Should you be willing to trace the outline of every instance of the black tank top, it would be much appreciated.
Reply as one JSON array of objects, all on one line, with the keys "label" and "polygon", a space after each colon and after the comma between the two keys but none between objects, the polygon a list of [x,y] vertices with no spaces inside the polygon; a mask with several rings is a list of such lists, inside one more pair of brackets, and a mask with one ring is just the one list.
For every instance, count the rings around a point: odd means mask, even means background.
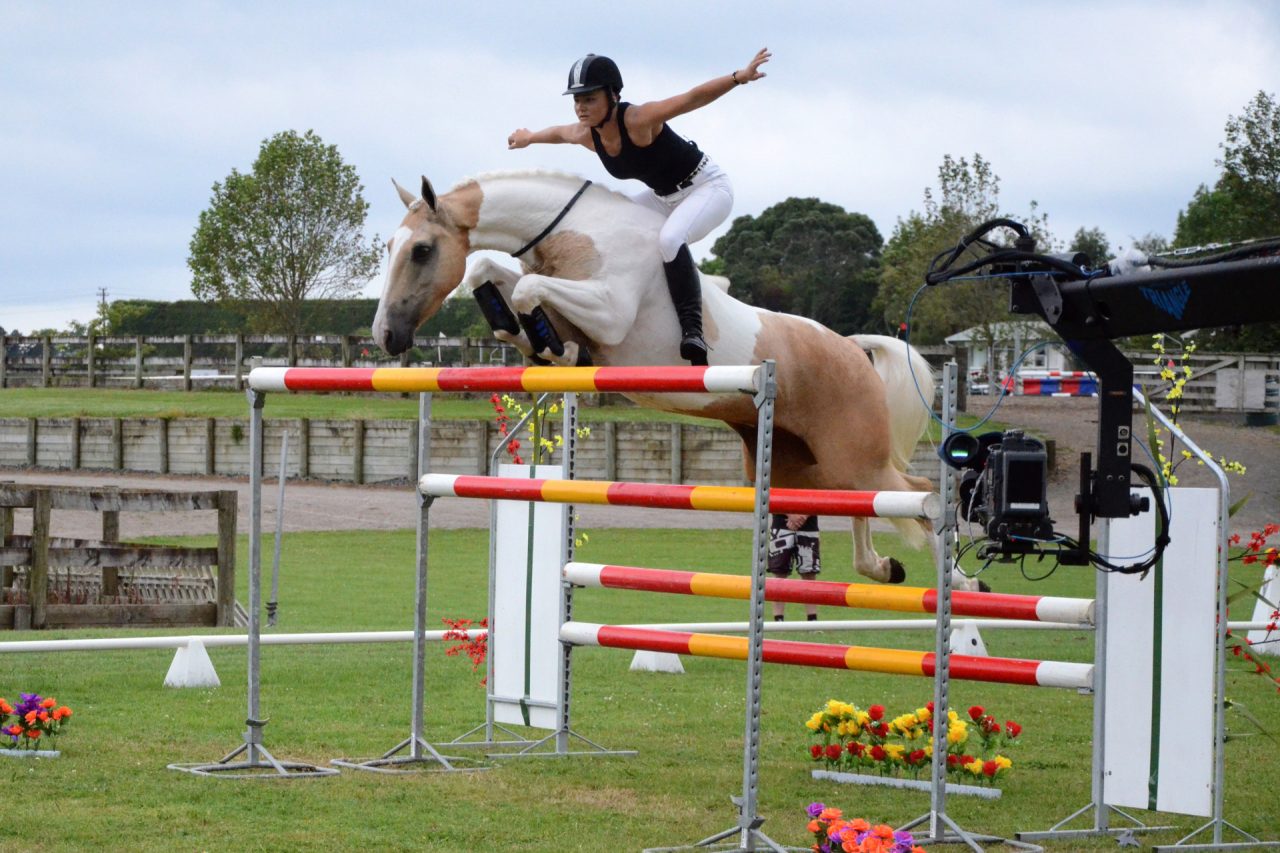
[{"label": "black tank top", "polygon": [[649,146],[639,147],[634,144],[627,133],[624,114],[631,104],[623,101],[617,105],[616,119],[621,139],[621,151],[615,158],[607,153],[598,133],[593,127],[591,134],[596,153],[609,174],[618,179],[639,179],[659,195],[669,195],[678,189],[677,185],[691,174],[698,166],[704,155],[695,143],[678,135],[667,123]]}]

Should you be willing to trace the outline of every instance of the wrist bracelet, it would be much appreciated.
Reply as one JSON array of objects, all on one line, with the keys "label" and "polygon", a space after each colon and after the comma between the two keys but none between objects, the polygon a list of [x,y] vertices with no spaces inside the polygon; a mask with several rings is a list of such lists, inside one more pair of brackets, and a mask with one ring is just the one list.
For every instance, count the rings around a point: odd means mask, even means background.
[{"label": "wrist bracelet", "polygon": [[731,74],[731,78],[735,85],[743,85],[746,81],[739,81],[736,76],[736,69]]}]

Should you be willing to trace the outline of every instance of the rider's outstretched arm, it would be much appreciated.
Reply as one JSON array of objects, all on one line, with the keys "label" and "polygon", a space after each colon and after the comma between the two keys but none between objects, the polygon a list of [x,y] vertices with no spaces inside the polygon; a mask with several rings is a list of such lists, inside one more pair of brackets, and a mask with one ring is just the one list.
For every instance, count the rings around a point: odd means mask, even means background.
[{"label": "rider's outstretched arm", "polygon": [[577,129],[577,125],[563,125],[550,127],[537,131],[531,131],[526,128],[517,129],[508,136],[508,149],[515,149],[524,148],[531,144],[552,144],[575,143],[579,141],[572,132]]},{"label": "rider's outstretched arm", "polygon": [[759,66],[768,61],[773,54],[766,48],[762,48],[744,68],[736,70],[730,74],[717,77],[695,87],[684,93],[662,100],[636,105],[627,112],[626,119],[629,130],[648,126],[656,133],[666,121],[705,106],[716,100],[738,86],[765,77],[765,73],[759,70]]}]

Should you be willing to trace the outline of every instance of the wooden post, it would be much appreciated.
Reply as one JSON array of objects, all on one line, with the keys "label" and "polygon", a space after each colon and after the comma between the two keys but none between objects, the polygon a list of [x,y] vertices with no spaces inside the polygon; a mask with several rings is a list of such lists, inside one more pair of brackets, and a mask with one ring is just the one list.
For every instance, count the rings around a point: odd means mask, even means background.
[{"label": "wooden post", "polygon": [[297,366],[297,336],[291,333],[287,338],[287,358],[288,366],[293,367]]},{"label": "wooden post", "polygon": [[[0,548],[8,547],[13,533],[13,517],[14,511],[12,507],[0,507]],[[13,582],[13,566],[0,566],[0,604],[5,603],[8,591]]]},{"label": "wooden post", "polygon": [[356,419],[353,423],[353,482],[361,485],[364,481],[364,451],[365,425],[364,421]]},{"label": "wooden post", "polygon": [[[102,512],[102,536],[101,540],[103,544],[118,544],[120,540],[119,533],[119,512],[115,510],[107,510]],[[109,598],[115,598],[119,593],[119,571],[117,567],[103,567],[101,576],[102,596]]]},{"label": "wooden post", "polygon": [[[967,410],[967,400],[969,376],[968,349],[956,347],[954,356],[957,364],[957,374],[959,378],[957,385],[957,410],[963,412]],[[941,407],[941,395],[938,395],[936,405]],[[999,391],[992,389],[993,395]]]},{"label": "wooden post", "polygon": [[169,418],[160,418],[158,421],[158,426],[159,436],[158,441],[159,457],[159,473],[164,474],[169,473]]},{"label": "wooden post", "polygon": [[27,467],[35,467],[38,459],[38,419],[33,417],[28,419],[27,428]]},{"label": "wooden post", "polygon": [[615,481],[617,477],[617,422],[608,420],[604,425],[605,445],[604,449],[605,461],[605,474],[604,479],[608,481]]},{"label": "wooden post", "polygon": [[193,341],[192,335],[185,335],[183,343],[183,387],[184,391],[192,391],[192,383]]},{"label": "wooden post", "polygon": [[484,476],[489,474],[488,466],[490,451],[490,445],[492,440],[491,431],[493,424],[487,420],[481,420],[478,438],[478,456],[476,470],[479,475]]},{"label": "wooden post", "polygon": [[42,383],[42,387],[47,388],[51,386],[52,358],[52,347],[51,336],[47,335],[41,337]]},{"label": "wooden post", "polygon": [[124,470],[123,435],[123,419],[118,417],[112,419],[111,439],[112,449],[112,466],[114,470]]},{"label": "wooden post", "polygon": [[0,390],[7,386],[7,336],[0,334]]},{"label": "wooden post", "polygon": [[235,383],[238,390],[243,387],[244,338],[243,333],[238,333],[235,337],[235,353],[234,357],[235,363],[234,371],[235,375]]},{"label": "wooden post", "polygon": [[29,602],[31,609],[31,628],[40,629],[45,627],[47,618],[48,576],[49,567],[48,560],[50,534],[51,496],[48,488],[36,488],[34,492],[30,572],[28,586]]},{"label": "wooden post", "polygon": [[216,610],[216,624],[220,627],[230,627],[234,626],[235,596],[235,559],[237,516],[237,493],[232,490],[223,490],[218,492],[217,502],[218,510],[218,524]]},{"label": "wooden post", "polygon": [[133,386],[136,390],[144,387],[144,336],[138,335],[135,340],[134,381]]},{"label": "wooden post", "polygon": [[682,454],[682,424],[677,422],[670,424],[670,482],[677,485],[683,483]]},{"label": "wooden post", "polygon": [[73,416],[70,420],[70,453],[69,468],[75,470],[81,468],[81,419]]},{"label": "wooden post", "polygon": [[351,367],[353,362],[352,359],[352,336],[348,335],[343,335],[340,340],[341,350],[341,359],[343,367]]},{"label": "wooden post", "polygon": [[300,479],[310,478],[310,425],[309,418],[298,418],[298,475]]},{"label": "wooden post", "polygon": [[205,435],[204,472],[207,475],[212,475],[216,473],[216,418],[206,418]]},{"label": "wooden post", "polygon": [[88,387],[92,389],[95,385],[95,355],[96,335],[90,333],[87,337],[87,346],[86,359],[87,379]]}]

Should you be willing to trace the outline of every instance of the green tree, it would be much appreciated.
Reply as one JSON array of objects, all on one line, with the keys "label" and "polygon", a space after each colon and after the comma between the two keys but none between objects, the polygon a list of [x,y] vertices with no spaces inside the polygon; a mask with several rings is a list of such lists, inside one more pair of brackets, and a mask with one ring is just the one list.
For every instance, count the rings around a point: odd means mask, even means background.
[{"label": "green tree", "polygon": [[1105,233],[1097,227],[1087,229],[1082,227],[1077,230],[1068,247],[1068,251],[1072,253],[1082,252],[1088,256],[1096,268],[1115,256]]},{"label": "green tree", "polygon": [[[1280,108],[1274,95],[1259,91],[1238,116],[1229,116],[1224,128],[1224,142],[1219,145],[1223,156],[1215,163],[1222,171],[1212,188],[1203,184],[1197,188],[1186,209],[1179,213],[1173,244],[1177,248],[1222,244],[1280,235]],[[1273,351],[1280,349],[1280,324],[1260,324],[1207,331],[1200,339],[1205,349]]]},{"label": "green tree", "polygon": [[729,231],[715,242],[713,250],[716,257],[702,263],[703,270],[729,276],[735,295],[752,305],[809,317],[844,335],[869,329],[870,307],[878,276],[882,238],[871,218],[814,198],[791,198],[765,209],[758,217],[744,216],[735,219]]},{"label": "green tree", "polygon": [[[926,187],[923,212],[913,211],[899,220],[884,250],[880,287],[873,306],[887,329],[896,329],[906,318],[911,304],[912,342],[937,344],[950,335],[973,327],[976,341],[993,353],[997,345],[1011,341],[1019,319],[1008,312],[1008,284],[1003,281],[960,281],[937,286],[915,297],[933,258],[985,221],[1000,217],[999,180],[989,162],[976,153],[971,161],[945,155],[939,168],[937,193]],[[1030,215],[1018,218],[1032,231],[1042,252],[1055,248],[1045,217],[1032,201]],[[988,360],[993,372],[997,367],[993,360]],[[998,232],[988,238],[1000,239]]]},{"label": "green tree", "polygon": [[302,334],[302,303],[307,298],[348,296],[358,291],[377,269],[380,255],[377,237],[367,243],[362,232],[368,208],[355,169],[344,162],[335,146],[327,145],[313,132],[284,131],[263,142],[249,175],[234,169],[224,181],[213,185],[210,206],[202,212],[190,246],[188,265],[193,274],[192,291],[201,301],[257,301],[264,310],[257,329],[288,334]]}]

